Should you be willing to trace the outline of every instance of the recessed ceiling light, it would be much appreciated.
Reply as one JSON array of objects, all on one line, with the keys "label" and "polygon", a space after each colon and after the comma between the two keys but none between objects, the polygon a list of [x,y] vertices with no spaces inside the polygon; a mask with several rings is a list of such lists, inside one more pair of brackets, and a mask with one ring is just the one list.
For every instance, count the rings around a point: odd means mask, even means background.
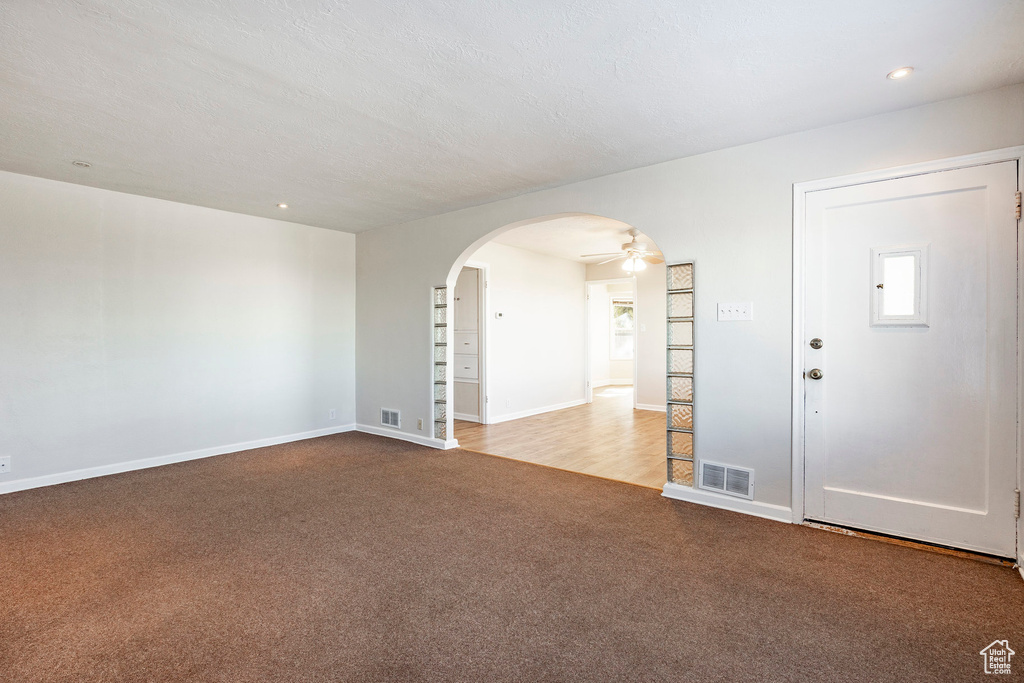
[{"label": "recessed ceiling light", "polygon": [[71,162],[74,166],[82,168],[90,168],[91,164],[88,162],[80,160],[75,160]]},{"label": "recessed ceiling light", "polygon": [[288,208],[288,204],[286,203],[279,203],[278,202],[277,207],[281,209],[286,209]]},{"label": "recessed ceiling light", "polygon": [[892,71],[887,74],[887,78],[891,80],[897,80],[905,78],[909,76],[913,73],[914,69],[913,67],[908,66],[896,69]]}]

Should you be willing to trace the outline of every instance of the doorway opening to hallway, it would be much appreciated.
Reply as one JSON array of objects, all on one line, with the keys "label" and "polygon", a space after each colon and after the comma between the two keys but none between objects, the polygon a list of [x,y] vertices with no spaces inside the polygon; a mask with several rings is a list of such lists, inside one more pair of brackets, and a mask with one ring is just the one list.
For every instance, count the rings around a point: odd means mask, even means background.
[{"label": "doorway opening to hallway", "polygon": [[666,273],[660,252],[633,226],[600,216],[570,215],[541,220],[504,232],[471,252],[455,278],[452,300],[452,408],[455,437],[462,448],[657,488],[665,484]]}]

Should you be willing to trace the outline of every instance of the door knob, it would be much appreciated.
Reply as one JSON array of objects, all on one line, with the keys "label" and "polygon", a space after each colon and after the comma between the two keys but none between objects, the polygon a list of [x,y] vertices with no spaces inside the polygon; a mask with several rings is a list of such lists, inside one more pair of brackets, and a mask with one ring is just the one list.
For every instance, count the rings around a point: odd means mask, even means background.
[{"label": "door knob", "polygon": [[813,338],[809,343],[810,347],[814,349],[820,349],[823,347],[823,343],[822,339],[818,338]]},{"label": "door knob", "polygon": [[808,373],[809,377],[814,380],[819,380],[823,377],[823,373],[821,369],[813,368]]}]

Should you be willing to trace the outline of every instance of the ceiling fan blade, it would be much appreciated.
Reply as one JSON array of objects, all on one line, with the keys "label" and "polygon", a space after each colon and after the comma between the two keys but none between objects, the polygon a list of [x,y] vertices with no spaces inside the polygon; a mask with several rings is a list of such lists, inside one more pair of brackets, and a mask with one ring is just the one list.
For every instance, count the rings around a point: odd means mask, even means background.
[{"label": "ceiling fan blade", "polygon": [[600,257],[607,256],[616,256],[622,254],[610,252],[609,253],[605,253],[585,254],[580,256],[580,258]]},{"label": "ceiling fan blade", "polygon": [[656,256],[651,255],[643,256],[643,261],[644,261],[650,264],[657,264],[664,263],[664,259]]},{"label": "ceiling fan blade", "polygon": [[595,264],[593,265],[601,265],[622,259],[627,257],[624,255],[617,255],[617,256]]}]

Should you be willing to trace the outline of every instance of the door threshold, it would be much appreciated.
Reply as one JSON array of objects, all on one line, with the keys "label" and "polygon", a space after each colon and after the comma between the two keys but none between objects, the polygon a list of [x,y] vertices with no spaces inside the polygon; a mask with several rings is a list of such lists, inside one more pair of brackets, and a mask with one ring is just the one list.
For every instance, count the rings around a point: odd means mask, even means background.
[{"label": "door threshold", "polygon": [[857,537],[930,552],[972,560],[994,565],[1008,567],[1016,567],[1015,560],[1004,557],[959,549],[953,547],[913,540],[891,535],[875,532],[871,532],[835,524],[818,522],[813,520],[804,520],[801,525],[844,535]]}]

